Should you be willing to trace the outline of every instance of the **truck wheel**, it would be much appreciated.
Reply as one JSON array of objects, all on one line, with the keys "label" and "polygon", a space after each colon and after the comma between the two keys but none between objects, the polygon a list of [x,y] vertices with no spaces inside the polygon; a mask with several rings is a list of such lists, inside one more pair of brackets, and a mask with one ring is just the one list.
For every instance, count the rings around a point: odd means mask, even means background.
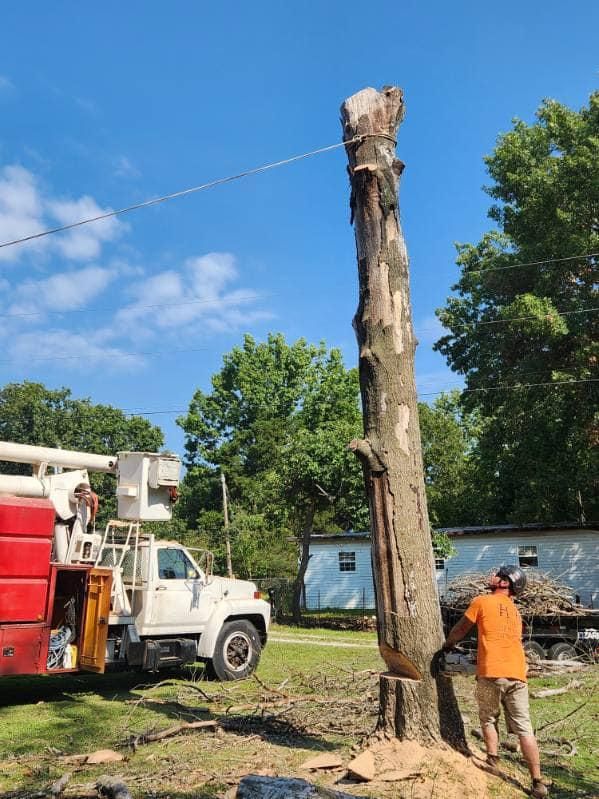
[{"label": "truck wheel", "polygon": [[545,651],[541,645],[536,641],[532,640],[528,640],[523,643],[524,652],[528,662],[536,663],[543,659],[545,659],[546,655]]},{"label": "truck wheel", "polygon": [[224,623],[217,639],[212,659],[207,661],[206,668],[209,675],[221,681],[243,680],[254,672],[258,664],[261,653],[261,642],[256,628],[249,622],[245,620],[236,620]]},{"label": "truck wheel", "polygon": [[564,642],[558,642],[551,647],[549,651],[549,658],[553,660],[568,660],[577,658],[578,654],[575,648],[571,644]]}]

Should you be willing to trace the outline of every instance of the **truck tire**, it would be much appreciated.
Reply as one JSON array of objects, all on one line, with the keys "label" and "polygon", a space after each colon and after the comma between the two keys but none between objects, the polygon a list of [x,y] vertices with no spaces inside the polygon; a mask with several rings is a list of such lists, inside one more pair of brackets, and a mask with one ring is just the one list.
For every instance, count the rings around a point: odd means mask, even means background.
[{"label": "truck tire", "polygon": [[206,664],[207,675],[222,681],[231,681],[244,679],[254,672],[258,664],[261,653],[261,643],[257,630],[248,620],[235,620],[224,623],[217,639],[213,656]]},{"label": "truck tire", "polygon": [[524,652],[528,662],[535,663],[539,662],[541,660],[545,659],[546,655],[544,648],[536,641],[532,640],[528,640],[523,643]]},{"label": "truck tire", "polygon": [[554,660],[568,660],[577,658],[578,654],[574,646],[566,642],[558,642],[551,647],[549,651],[549,659]]}]

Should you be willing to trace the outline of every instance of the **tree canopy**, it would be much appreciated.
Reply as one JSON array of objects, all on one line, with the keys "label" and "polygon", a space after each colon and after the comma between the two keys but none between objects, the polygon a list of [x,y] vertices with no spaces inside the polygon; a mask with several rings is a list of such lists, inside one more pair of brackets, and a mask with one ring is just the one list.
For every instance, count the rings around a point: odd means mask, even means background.
[{"label": "tree canopy", "polygon": [[[329,530],[363,526],[368,520],[359,467],[345,446],[359,431],[361,423],[357,373],[344,367],[340,351],[300,340],[289,345],[281,334],[271,334],[260,344],[247,334],[242,345],[224,356],[222,369],[212,377],[212,392],[195,391],[187,415],[178,420],[186,434],[186,463],[188,467],[180,509],[190,528],[205,526],[207,512],[219,512],[222,503],[217,483],[218,471],[224,471],[231,496],[233,559],[240,541],[248,524],[262,542],[263,570],[274,571],[271,554],[281,566],[281,549],[264,543],[273,530],[278,531],[278,542],[312,529]],[[287,569],[294,572],[295,547],[287,545]],[[219,551],[218,531],[213,528],[212,546]],[[243,560],[239,552],[238,569]]]},{"label": "tree canopy", "polygon": [[466,376],[463,406],[480,414],[479,438],[474,455],[480,505],[480,521],[563,521],[580,517],[583,511],[589,519],[599,517],[597,444],[599,436],[597,366],[599,354],[598,322],[599,206],[599,93],[594,93],[587,106],[576,112],[551,99],[543,102],[532,125],[516,119],[512,130],[500,136],[492,154],[485,159],[493,184],[486,190],[495,201],[488,214],[499,227],[485,234],[477,244],[458,244],[459,281],[453,288],[457,292],[437,314],[449,332],[435,346],[446,357],[452,369]]}]

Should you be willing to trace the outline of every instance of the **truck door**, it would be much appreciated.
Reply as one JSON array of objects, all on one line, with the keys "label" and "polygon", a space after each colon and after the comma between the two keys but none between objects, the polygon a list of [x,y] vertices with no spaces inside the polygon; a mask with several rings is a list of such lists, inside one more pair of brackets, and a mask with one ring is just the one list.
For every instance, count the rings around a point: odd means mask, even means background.
[{"label": "truck door", "polygon": [[86,596],[85,615],[79,662],[79,666],[81,670],[103,673],[105,669],[105,659],[111,596],[112,576],[111,569],[94,568],[89,571]]},{"label": "truck door", "polygon": [[156,634],[180,633],[201,631],[210,614],[214,600],[206,588],[202,574],[188,556],[180,547],[156,547],[154,568],[155,574],[150,625]]}]

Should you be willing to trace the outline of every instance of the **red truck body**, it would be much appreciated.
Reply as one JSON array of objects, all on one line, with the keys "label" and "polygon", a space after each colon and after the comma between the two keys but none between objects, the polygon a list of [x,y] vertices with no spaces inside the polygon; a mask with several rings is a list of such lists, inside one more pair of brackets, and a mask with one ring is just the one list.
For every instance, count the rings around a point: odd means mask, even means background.
[{"label": "red truck body", "polygon": [[[50,500],[8,496],[0,497],[0,675],[31,674],[46,673],[51,632],[63,620],[65,596],[76,596],[81,610],[75,634],[81,651],[81,667],[86,666],[92,670],[103,670],[103,658],[97,656],[104,648],[106,624],[101,625],[99,639],[94,615],[108,615],[104,610],[97,611],[97,603],[89,604],[90,590],[97,573],[90,565],[65,565],[51,562],[55,517],[55,508]],[[101,605],[106,607],[110,597],[110,577],[103,576],[108,592]],[[90,616],[87,639],[83,636],[86,613]],[[102,666],[94,665],[101,660]]]}]

